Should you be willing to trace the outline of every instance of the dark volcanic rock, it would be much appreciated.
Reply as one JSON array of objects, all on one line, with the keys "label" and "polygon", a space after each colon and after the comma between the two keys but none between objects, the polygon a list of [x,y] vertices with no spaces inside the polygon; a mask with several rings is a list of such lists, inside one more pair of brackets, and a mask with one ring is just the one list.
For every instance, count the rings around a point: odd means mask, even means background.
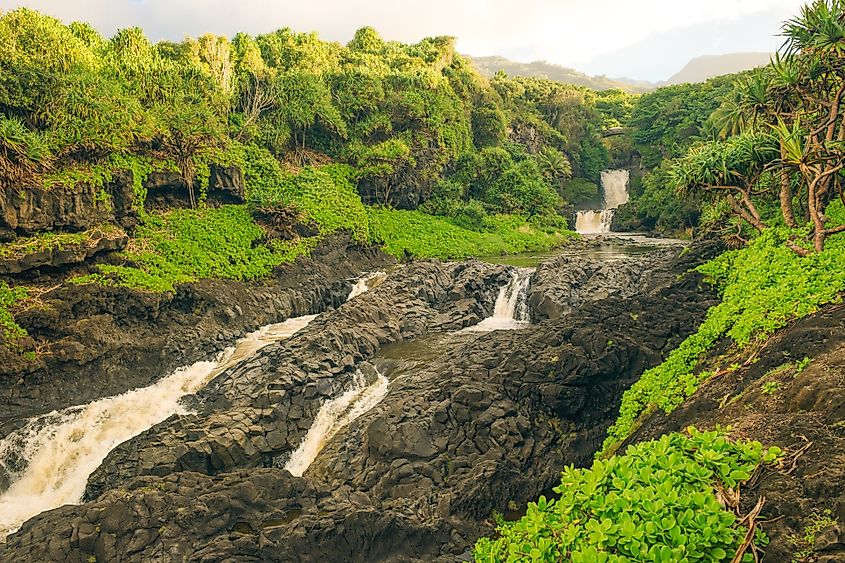
[{"label": "dark volcanic rock", "polygon": [[[132,176],[129,171],[115,173],[112,182],[101,188],[85,183],[79,183],[71,187],[57,186],[50,189],[2,186],[0,190],[0,241],[12,239],[16,236],[33,234],[37,232],[57,230],[80,231],[107,222],[115,222],[124,226],[134,225],[137,219],[132,208]],[[104,192],[111,197],[101,198],[100,192]]]},{"label": "dark volcanic rock", "polygon": [[399,270],[375,290],[364,294],[334,311],[326,312],[291,339],[264,348],[247,361],[223,373],[199,393],[198,415],[173,418],[116,448],[90,478],[87,496],[92,498],[138,475],[150,474],[161,475],[187,470],[213,474],[245,467],[282,465],[304,437],[322,403],[349,386],[358,363],[372,356],[385,344],[417,337],[430,331],[456,330],[478,322],[491,313],[498,286],[506,281],[505,268],[480,262],[449,264],[418,262]]},{"label": "dark volcanic rock", "polygon": [[[149,208],[162,207],[184,207],[190,205],[186,182],[178,172],[172,171],[156,171],[149,174],[144,182],[144,186],[147,191],[145,206]],[[243,174],[239,167],[234,166],[226,167],[211,164],[208,182],[207,199],[209,203],[220,204],[243,203],[245,199],[245,188]],[[195,183],[195,191],[199,195],[200,185],[198,179]]]},{"label": "dark volcanic rock", "polygon": [[243,203],[245,200],[245,189],[242,171],[237,166],[225,167],[215,166],[211,166],[209,182],[209,196],[227,203]]},{"label": "dark volcanic rock", "polygon": [[669,255],[663,254],[657,258],[646,260],[628,260],[600,261],[588,260],[575,256],[561,256],[540,265],[533,276],[528,297],[532,320],[554,319],[570,313],[586,302],[599,300],[611,297],[629,298],[641,291],[640,282],[647,269],[646,264],[661,260],[665,261]]},{"label": "dark volcanic rock", "polygon": [[25,418],[147,385],[176,368],[215,354],[244,334],[262,325],[281,321],[289,317],[320,312],[343,303],[350,290],[353,278],[362,272],[379,268],[393,260],[374,248],[360,248],[345,235],[338,235],[317,248],[310,258],[279,267],[271,280],[250,284],[221,280],[208,280],[178,286],[174,294],[154,294],[115,287],[89,286],[66,286],[40,296],[42,306],[20,313],[16,319],[45,351],[36,364],[0,363],[0,400],[5,405],[0,417],[0,436],[5,435]]},{"label": "dark volcanic rock", "polygon": [[[324,316],[294,338],[262,352],[245,364],[221,375],[200,397],[198,416],[174,418],[118,448],[89,482],[98,499],[83,505],[56,509],[30,520],[0,548],[0,558],[24,561],[55,560],[84,561],[93,554],[98,560],[141,561],[164,557],[176,561],[452,561],[462,556],[480,534],[490,531],[487,519],[493,509],[510,514],[554,485],[564,464],[588,465],[617,409],[621,394],[645,369],[655,364],[695,328],[715,298],[696,275],[678,276],[679,262],[643,273],[639,293],[626,299],[616,296],[584,302],[571,313],[518,331],[443,336],[429,359],[397,373],[376,352],[384,343],[420,335],[426,330],[452,330],[485,315],[480,292],[489,293],[508,276],[475,266],[412,265],[402,276]],[[300,440],[322,398],[338,394],[362,358],[368,358],[394,379],[384,400],[338,433],[300,479],[279,468],[291,446]]]},{"label": "dark volcanic rock", "polygon": [[127,235],[123,231],[111,232],[98,232],[93,233],[90,239],[81,244],[66,248],[58,248],[54,247],[38,251],[16,258],[0,260],[0,275],[13,275],[44,267],[56,269],[75,264],[79,264],[100,254],[124,249],[128,241]]}]

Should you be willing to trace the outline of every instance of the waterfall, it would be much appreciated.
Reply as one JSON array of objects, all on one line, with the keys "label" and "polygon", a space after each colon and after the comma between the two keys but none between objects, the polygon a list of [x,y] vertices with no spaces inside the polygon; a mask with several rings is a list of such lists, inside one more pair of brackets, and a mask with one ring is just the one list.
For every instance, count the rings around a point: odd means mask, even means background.
[{"label": "waterfall", "polygon": [[382,283],[387,277],[387,273],[382,271],[375,271],[359,278],[348,295],[347,300],[348,301],[367,291],[376,287]]},{"label": "waterfall", "polygon": [[629,170],[606,170],[601,173],[601,182],[604,194],[602,210],[589,210],[576,212],[576,231],[583,234],[590,234],[610,232],[615,209],[629,201],[628,186]]},{"label": "waterfall", "polygon": [[586,211],[579,211],[576,216],[576,232],[584,234],[593,234],[606,232],[610,232],[613,216],[613,210],[590,210]]},{"label": "waterfall", "polygon": [[604,209],[612,210],[629,201],[628,187],[629,175],[629,171],[623,169],[619,170],[606,170],[601,173],[601,182],[604,192]]},{"label": "waterfall", "polygon": [[515,270],[509,283],[501,288],[494,306],[494,311],[492,316],[485,319],[476,325],[466,328],[470,331],[483,332],[497,330],[509,330],[521,328],[531,323],[527,301],[527,292],[534,269],[530,268],[520,268]]},{"label": "waterfall", "polygon": [[201,361],[179,369],[150,386],[30,419],[23,427],[0,441],[0,470],[9,475],[10,487],[0,495],[0,542],[20,527],[24,521],[41,512],[63,505],[79,502],[84,492],[89,475],[98,467],[113,448],[174,414],[188,414],[181,398],[199,390],[225,369],[252,355],[266,345],[289,337],[306,326],[316,317],[312,315],[288,319],[284,322],[265,326],[247,335],[212,361]]},{"label": "waterfall", "polygon": [[294,452],[285,467],[293,476],[301,476],[310,465],[329,440],[340,430],[379,403],[387,393],[389,381],[374,367],[365,362],[355,373],[351,387],[335,398],[326,401],[319,410],[306,436]]}]

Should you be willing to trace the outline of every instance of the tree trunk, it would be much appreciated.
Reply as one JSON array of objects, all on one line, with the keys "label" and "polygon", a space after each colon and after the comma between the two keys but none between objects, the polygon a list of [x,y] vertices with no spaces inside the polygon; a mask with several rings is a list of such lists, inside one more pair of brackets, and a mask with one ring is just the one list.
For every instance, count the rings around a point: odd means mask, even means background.
[{"label": "tree trunk", "polygon": [[798,226],[794,213],[792,201],[792,197],[791,180],[788,168],[782,167],[780,171],[780,180],[781,184],[780,191],[780,205],[783,217],[786,225],[791,228],[797,228]]},{"label": "tree trunk", "polygon": [[179,161],[180,172],[186,184],[190,203],[192,209],[196,209],[196,200],[194,190],[194,175],[193,164],[190,158],[181,158]]}]

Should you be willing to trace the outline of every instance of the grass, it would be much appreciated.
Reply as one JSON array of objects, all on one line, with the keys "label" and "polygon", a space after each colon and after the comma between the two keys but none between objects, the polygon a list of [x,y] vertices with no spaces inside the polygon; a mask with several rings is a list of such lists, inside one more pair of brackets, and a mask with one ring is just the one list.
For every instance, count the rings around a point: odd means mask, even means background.
[{"label": "grass", "polygon": [[[612,453],[633,431],[644,417],[659,409],[669,413],[695,392],[712,373],[705,371],[695,372],[695,368],[713,345],[722,337],[729,337],[739,349],[761,342],[793,320],[815,312],[823,305],[838,300],[845,289],[845,233],[830,237],[823,252],[801,258],[785,246],[787,238],[797,233],[784,229],[770,229],[742,249],[725,253],[698,268],[721,292],[722,302],[711,308],[697,332],[689,337],[660,365],[648,371],[624,394],[618,419],[610,429],[599,456]],[[837,224],[845,223],[845,211],[839,202],[828,207],[828,216]]]},{"label": "grass", "polygon": [[492,216],[485,221],[485,229],[481,231],[469,230],[458,226],[444,218],[425,214],[421,212],[372,207],[367,209],[372,237],[382,243],[385,252],[400,258],[409,255],[415,258],[461,259],[473,256],[489,256],[546,250],[562,244],[575,235],[568,231],[545,232],[529,224],[525,219],[515,216]]}]

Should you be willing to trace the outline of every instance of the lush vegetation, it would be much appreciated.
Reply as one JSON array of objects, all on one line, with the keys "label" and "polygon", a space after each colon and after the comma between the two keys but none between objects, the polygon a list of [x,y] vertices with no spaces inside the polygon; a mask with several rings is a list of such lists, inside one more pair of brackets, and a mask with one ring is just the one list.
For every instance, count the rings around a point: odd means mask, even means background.
[{"label": "lush vegetation", "polygon": [[467,229],[447,219],[432,216],[416,211],[395,210],[383,208],[369,208],[369,215],[371,232],[376,240],[383,243],[385,251],[399,258],[409,256],[419,258],[448,258],[457,259],[472,256],[487,256],[545,250],[559,245],[573,235],[566,231],[561,232],[552,228],[543,228],[531,224],[519,216],[497,216],[485,217],[479,229]]},{"label": "lush vegetation", "polygon": [[244,280],[256,279],[268,275],[276,265],[291,260],[310,249],[304,241],[255,244],[264,237],[264,231],[253,221],[246,207],[233,205],[216,208],[179,209],[156,215],[148,215],[144,225],[139,227],[129,249],[122,253],[126,265],[98,265],[99,273],[73,278],[72,283],[94,282],[138,288],[153,291],[171,291],[175,283],[182,283],[204,278],[222,278]]},{"label": "lush vegetation", "polygon": [[[845,288],[845,235],[837,235],[830,238],[824,252],[801,256],[786,246],[788,242],[798,236],[806,237],[810,227],[799,232],[787,228],[769,229],[744,248],[725,253],[698,268],[720,289],[722,302],[710,309],[705,320],[697,331],[672,352],[664,363],[648,371],[624,394],[618,419],[608,432],[603,452],[612,452],[635,428],[639,420],[658,409],[670,412],[695,392],[703,381],[714,374],[709,371],[696,371],[697,364],[720,338],[729,337],[740,349],[762,342],[775,331],[793,320],[814,312],[822,305],[837,300]],[[827,209],[834,224],[845,224],[845,208],[839,203]]]},{"label": "lush vegetation", "polygon": [[[739,523],[736,514],[725,507],[715,496],[718,489],[737,489],[750,478],[757,466],[774,461],[780,452],[777,448],[764,449],[759,442],[730,440],[717,432],[700,432],[690,427],[687,434],[664,435],[658,440],[630,446],[623,455],[595,461],[590,469],[565,468],[561,482],[553,491],[561,496],[556,500],[541,499],[529,504],[526,515],[517,522],[500,522],[497,539],[480,539],[473,552],[477,562],[530,561],[589,563],[729,561],[742,545],[747,528]],[[755,561],[753,554],[747,551],[740,561]]]},{"label": "lush vegetation", "polygon": [[[361,243],[370,240],[366,204],[422,210],[443,220],[419,219],[470,239],[430,248],[415,242],[408,252],[421,256],[463,256],[469,253],[545,247],[562,237],[541,233],[505,232],[511,225],[521,229],[525,219],[496,219],[503,214],[529,218],[533,224],[567,226],[558,213],[586,197],[597,197],[596,183],[609,158],[600,133],[630,114],[631,96],[618,91],[600,92],[540,79],[512,79],[500,74],[488,81],[455,51],[452,37],[429,38],[412,45],[384,41],[372,28],[361,28],[347,46],[321,40],[315,35],[283,29],[255,37],[242,34],[227,38],[209,34],[180,42],[151,43],[138,28],[125,29],[106,39],[85,23],[66,24],[25,8],[3,13],[0,24],[0,185],[16,188],[29,185],[51,188],[85,181],[103,187],[121,168],[133,172],[135,203],[144,224],[126,255],[127,266],[109,267],[85,279],[163,289],[178,281],[212,274],[248,279],[277,261],[280,251],[250,228],[230,233],[229,213],[203,210],[213,166],[239,166],[244,173],[247,205],[253,216],[279,227],[282,220],[316,226],[318,238],[340,229],[350,230]],[[177,172],[185,183],[185,199],[198,213],[145,213],[145,178],[157,171]],[[210,238],[234,241],[243,237],[264,248],[236,259],[225,252],[205,258],[177,257],[162,241],[201,242],[191,233],[200,227],[221,230]],[[379,239],[393,242],[400,233],[384,232],[391,221],[380,221]],[[315,240],[286,244],[297,249],[312,249]],[[17,252],[32,240],[4,252]],[[368,213],[386,217],[387,210]]]},{"label": "lush vegetation", "polygon": [[28,291],[23,287],[11,287],[5,282],[0,281],[0,343],[14,348],[18,340],[27,335],[26,331],[15,322],[12,312],[12,308],[28,296]]}]

